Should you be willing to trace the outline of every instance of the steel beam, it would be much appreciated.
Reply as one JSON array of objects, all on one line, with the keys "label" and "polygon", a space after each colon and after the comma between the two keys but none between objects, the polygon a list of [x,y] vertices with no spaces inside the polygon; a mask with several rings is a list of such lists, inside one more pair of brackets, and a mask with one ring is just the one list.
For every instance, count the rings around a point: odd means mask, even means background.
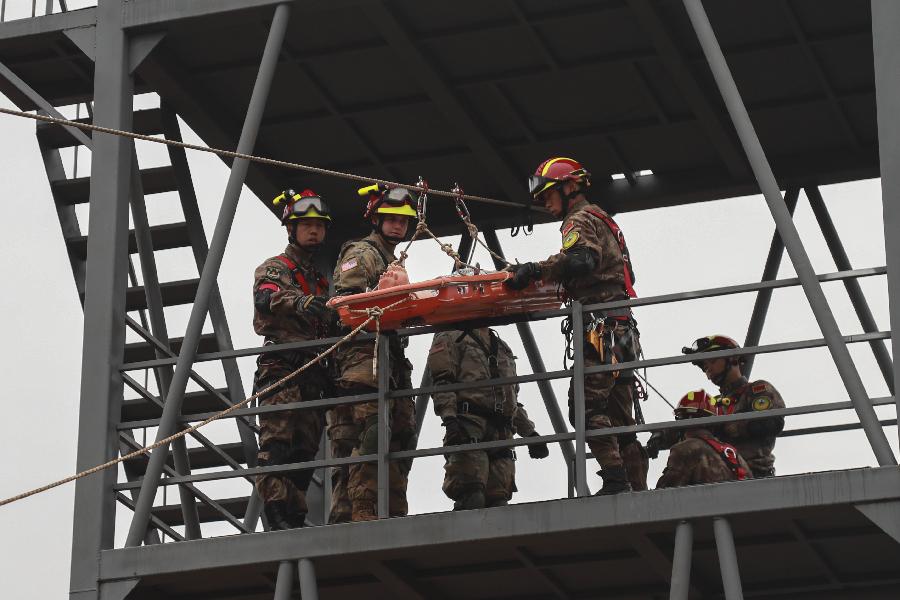
[{"label": "steel beam", "polygon": [[366,5],[364,9],[376,28],[392,47],[422,88],[433,100],[453,128],[471,149],[484,168],[494,179],[509,199],[527,198],[527,192],[521,182],[520,177],[511,167],[459,100],[448,83],[424,54],[417,43],[408,35],[412,28],[402,25],[397,15],[384,3],[379,2]]},{"label": "steel beam", "polygon": [[879,465],[897,465],[896,459],[869,399],[861,378],[842,338],[836,321],[813,269],[800,237],[782,197],[777,183],[730,72],[702,4],[702,0],[683,0],[691,20],[749,160],[754,173],[769,207],[804,290],[842,379],[859,417]]},{"label": "steel beam", "polygon": [[[168,345],[169,339],[152,240],[141,179],[140,169],[134,148],[132,155],[131,190],[130,202],[136,241],[143,279],[143,283],[152,333],[162,344]],[[202,537],[201,528],[194,497],[186,487],[178,486],[185,526],[185,538],[190,539],[198,539]],[[189,475],[191,471],[185,438],[181,437],[173,442],[172,447],[176,473],[180,475]],[[161,397],[166,397],[173,375],[172,367],[167,365],[156,369]],[[156,357],[163,358],[164,354],[157,350]]]},{"label": "steel beam", "polygon": [[[125,301],[127,269],[128,207],[130,184],[132,145],[128,139],[120,136],[98,135],[94,141],[88,248],[90,259],[86,270],[81,392],[76,469],[81,472],[113,459],[118,455],[118,437],[115,431],[123,394],[123,381],[117,366],[123,361],[125,338]],[[113,547],[116,498],[112,489],[117,477],[116,469],[108,469],[76,482],[70,586],[70,598],[80,600],[98,600],[97,560],[100,550]],[[100,52],[95,71],[95,123],[100,126],[130,131],[132,123],[132,101],[134,81],[128,74],[128,42],[119,22],[123,0],[100,0],[97,9],[97,47]],[[143,539],[147,524],[145,520],[136,534],[138,542]]]},{"label": "steel beam", "polygon": [[729,520],[724,517],[717,517],[713,519],[713,524],[717,550],[723,582],[725,600],[743,600],[743,596],[736,553],[734,540]]},{"label": "steel beam", "polygon": [[314,562],[308,558],[303,558],[298,561],[298,568],[300,588],[300,596],[301,600],[318,600],[318,587]]},{"label": "steel beam", "polygon": [[[772,288],[759,291],[752,311],[744,346],[755,346],[759,343],[773,292]],[[773,236],[761,281],[769,281],[776,280],[784,252],[784,245],[777,227]],[[799,187],[792,187],[785,192],[785,203],[792,217],[796,207],[799,195]],[[749,355],[741,369],[743,375],[749,378],[755,361],[755,355]]]},{"label": "steel beam", "polygon": [[274,600],[291,600],[293,588],[294,568],[294,562],[285,560],[280,562],[277,575],[276,586],[274,596]]},{"label": "steel beam", "polygon": [[[208,244],[185,150],[177,147],[167,146],[168,153],[170,158],[188,233],[198,272],[203,273],[208,252]],[[209,303],[209,316],[220,352],[234,350],[227,318],[218,285],[216,285]],[[233,403],[238,403],[246,399],[239,368],[235,358],[224,358],[222,364],[230,397]],[[245,421],[238,420],[237,425],[248,468],[256,465],[258,456],[258,447],[255,433]],[[160,108],[160,116],[164,135],[168,140],[183,141],[176,112],[162,101]],[[245,515],[244,523],[250,530],[254,530],[263,504],[253,485],[250,494],[250,503]]]},{"label": "steel beam", "polygon": [[[234,159],[206,264],[202,274],[170,390],[157,435],[157,442],[172,434],[191,369],[225,249],[249,162],[245,159]],[[290,14],[290,5],[281,3],[276,9],[271,28],[250,102],[237,152],[244,154],[252,153],[256,137],[276,67],[279,50],[283,40]],[[156,448],[152,453],[142,489],[125,545],[132,546],[140,544],[142,531],[145,527],[169,445],[165,444]]]},{"label": "steel beam", "polygon": [[838,505],[865,504],[896,500],[900,482],[900,470],[894,467],[857,469],[658,490],[648,493],[621,494],[613,497],[590,497],[511,505],[500,510],[447,512],[327,527],[306,528],[267,535],[231,536],[181,544],[164,544],[103,551],[99,560],[102,580],[156,576],[200,570],[271,564],[286,559],[341,557],[348,554],[387,553],[399,550],[445,544],[480,542],[494,544],[505,538],[522,540],[530,536],[563,534],[635,526],[645,528],[687,520],[710,519],[721,514],[724,506],[732,516],[770,514],[776,512]]},{"label": "steel beam", "polygon": [[[900,329],[900,238],[897,234],[900,229],[900,80],[897,76],[897,66],[900,62],[900,3],[890,0],[872,0],[873,45],[875,70],[877,115],[885,245],[888,273],[889,304],[892,329]],[[894,382],[900,379],[900,360],[894,360],[893,365]],[[898,414],[900,414],[900,395],[897,399]]]},{"label": "steel beam", "polygon": [[[816,185],[804,188],[808,199],[836,265],[839,270],[848,270],[852,267],[839,235],[819,190]],[[844,280],[844,285],[856,313],[865,332],[873,332],[879,329],[858,281],[854,279]],[[883,340],[871,340],[870,344],[871,348],[891,394],[894,394],[894,384],[893,361]]]},{"label": "steel beam", "polygon": [[681,521],[676,528],[675,545],[672,562],[672,568],[669,600],[687,600],[691,589],[690,579],[693,545],[693,524],[687,521]]}]

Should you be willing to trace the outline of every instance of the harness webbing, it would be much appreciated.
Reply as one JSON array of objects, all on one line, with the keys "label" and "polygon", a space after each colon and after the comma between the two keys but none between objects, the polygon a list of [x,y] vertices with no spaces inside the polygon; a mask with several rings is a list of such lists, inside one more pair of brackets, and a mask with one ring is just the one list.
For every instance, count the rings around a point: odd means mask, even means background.
[{"label": "harness webbing", "polygon": [[[305,295],[310,295],[310,289],[305,276],[297,265],[283,254],[276,257],[283,262],[289,269],[294,283],[301,287]],[[328,285],[327,281],[319,271],[314,269],[316,280],[316,295],[322,295],[323,289],[327,289]],[[303,275],[300,277],[297,275]]]},{"label": "harness webbing", "polygon": [[704,436],[694,436],[697,438],[705,441],[721,456],[737,480],[744,480],[746,477],[746,473],[739,463],[737,451],[733,446],[719,442]]},{"label": "harness webbing", "polygon": [[634,279],[632,269],[625,242],[624,237],[618,225],[609,217],[599,212],[592,209],[585,209],[585,211],[601,219],[606,225],[617,241],[618,245],[623,257],[624,267],[625,290],[629,298],[637,298],[633,285]]}]

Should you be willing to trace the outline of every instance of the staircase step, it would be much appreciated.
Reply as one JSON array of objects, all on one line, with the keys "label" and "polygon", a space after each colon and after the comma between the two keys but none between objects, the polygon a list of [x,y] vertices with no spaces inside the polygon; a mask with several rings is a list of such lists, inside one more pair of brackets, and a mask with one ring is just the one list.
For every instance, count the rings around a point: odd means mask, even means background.
[{"label": "staircase step", "polygon": [[[173,223],[150,227],[154,250],[165,250],[190,246],[190,241],[186,223]],[[67,244],[70,254],[82,260],[87,260],[88,236],[78,236],[68,240]],[[134,230],[129,231],[129,253],[134,254],[138,252]]]},{"label": "staircase step", "polygon": [[[160,418],[162,414],[162,409],[152,402],[142,398],[123,400],[121,412],[121,421],[126,422],[147,420]],[[204,390],[185,393],[181,412],[185,415],[214,412],[220,410],[223,406],[220,400]],[[216,390],[227,398],[231,397],[226,387]]]},{"label": "staircase step", "polygon": [[[222,467],[228,466],[218,454],[204,447],[188,448],[189,460],[192,470]],[[244,450],[240,442],[224,444],[218,446],[223,452],[240,464],[245,464]],[[135,473],[140,476],[144,475],[148,461],[145,457],[140,456],[124,461],[134,468]],[[170,449],[167,459],[167,464],[174,469],[174,459]],[[152,441],[148,439],[148,444]]]},{"label": "staircase step", "polygon": [[[163,304],[165,306],[172,306],[192,303],[195,298],[199,282],[199,278],[194,279],[161,283],[160,288]],[[128,289],[126,295],[126,310],[131,311],[147,308],[146,296],[144,286],[137,286]]]},{"label": "staircase step", "polygon": [[[170,526],[184,525],[182,509],[180,504],[152,507],[152,514]],[[236,518],[242,519],[245,514],[249,499],[248,497],[215,500],[224,509],[228,511]],[[197,502],[197,509],[200,522],[212,522],[226,520],[216,510],[202,502]]]},{"label": "staircase step", "polygon": [[[66,131],[61,125],[39,122],[37,126],[37,136],[40,144],[46,147],[56,149],[80,145],[71,134]],[[139,110],[134,112],[133,132],[142,135],[158,135],[163,133],[159,107],[153,109]],[[92,118],[74,119],[80,123],[92,124]],[[92,137],[92,131],[82,130],[88,137]]]},{"label": "staircase step", "polygon": [[[66,206],[88,203],[90,192],[90,177],[80,177],[75,179],[68,179],[51,183],[55,198],[59,204]],[[145,169],[141,170],[144,191],[145,195],[177,191],[177,187],[173,167],[168,166]]]},{"label": "staircase step", "polygon": [[[124,354],[124,363],[130,363],[148,361],[156,359],[155,348],[147,342],[138,342],[136,343],[126,344]],[[219,349],[214,333],[208,333],[201,336],[198,348],[198,353],[206,353],[217,352]],[[183,338],[174,338],[170,340],[170,348],[176,355],[180,353]]]}]

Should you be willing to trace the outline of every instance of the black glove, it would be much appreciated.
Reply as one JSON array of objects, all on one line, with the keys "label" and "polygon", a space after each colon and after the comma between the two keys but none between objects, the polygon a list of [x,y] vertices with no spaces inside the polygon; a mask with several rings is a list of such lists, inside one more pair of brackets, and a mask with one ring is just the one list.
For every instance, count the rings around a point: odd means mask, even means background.
[{"label": "black glove", "polygon": [[654,459],[658,459],[660,448],[664,433],[657,431],[657,432],[653,432],[646,445],[646,450],[649,458]]},{"label": "black glove", "polygon": [[[550,453],[547,443],[530,444],[528,447],[529,456],[533,459],[542,459],[548,457]],[[536,437],[541,434],[534,432],[529,437]]]},{"label": "black glove", "polygon": [[445,420],[442,424],[446,429],[444,446],[450,446],[459,445],[467,442],[463,433],[459,420],[456,417]]},{"label": "black glove", "polygon": [[301,296],[294,302],[294,307],[297,312],[303,312],[315,318],[319,318],[326,314],[328,308],[326,305],[328,298],[327,296],[310,295],[308,296]]},{"label": "black glove", "polygon": [[517,265],[512,265],[508,267],[508,271],[514,273],[514,276],[506,281],[506,284],[510,289],[518,291],[523,290],[528,286],[532,279],[539,279],[541,275],[540,265],[535,262],[531,262]]}]

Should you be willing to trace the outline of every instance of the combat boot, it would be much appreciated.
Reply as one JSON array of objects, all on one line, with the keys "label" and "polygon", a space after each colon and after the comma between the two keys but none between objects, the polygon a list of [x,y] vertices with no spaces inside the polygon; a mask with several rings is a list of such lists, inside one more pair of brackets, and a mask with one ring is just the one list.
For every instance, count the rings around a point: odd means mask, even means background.
[{"label": "combat boot", "polygon": [[268,522],[271,531],[280,530],[287,530],[296,527],[296,519],[292,519],[287,510],[285,502],[281,501],[277,501],[264,504],[264,513]]},{"label": "combat boot", "polygon": [[631,492],[632,488],[628,481],[626,471],[623,465],[608,466],[597,473],[603,478],[603,486],[599,491],[594,494],[595,496],[610,495],[621,493]]},{"label": "combat boot", "polygon": [[355,500],[352,504],[352,514],[351,518],[353,522],[373,520],[377,519],[377,512],[375,502],[370,500]]}]

